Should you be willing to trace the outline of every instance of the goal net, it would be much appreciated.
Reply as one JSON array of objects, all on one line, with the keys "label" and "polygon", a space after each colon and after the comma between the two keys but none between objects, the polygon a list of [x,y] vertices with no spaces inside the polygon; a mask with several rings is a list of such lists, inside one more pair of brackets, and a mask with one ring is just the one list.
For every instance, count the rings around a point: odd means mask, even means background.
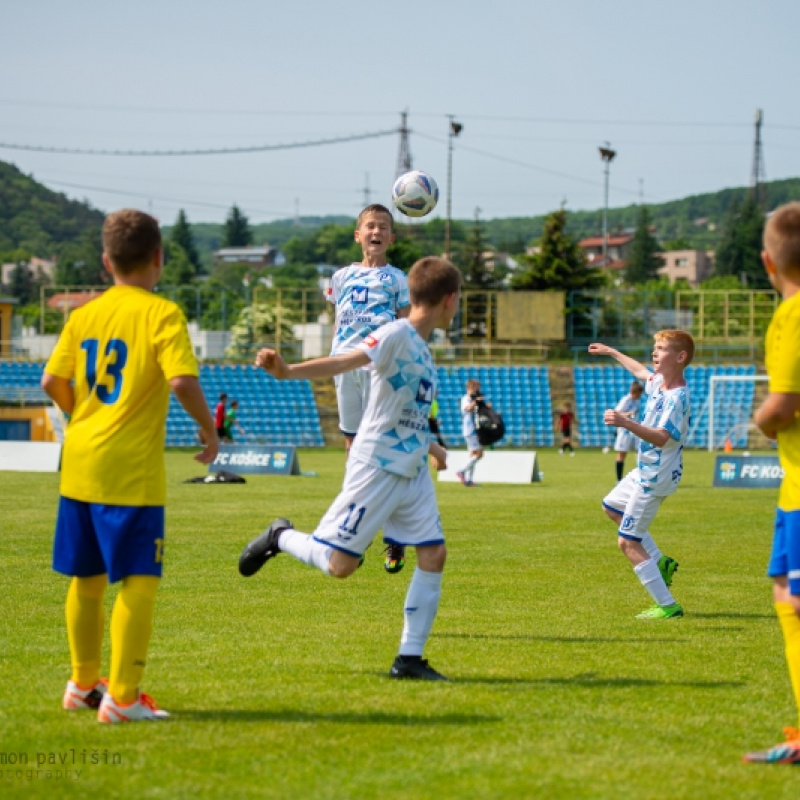
[{"label": "goal net", "polygon": [[[768,375],[710,375],[709,380],[709,389],[707,398],[695,426],[702,424],[704,418],[707,419],[707,449],[711,451],[723,448],[728,440],[736,448],[748,448],[751,431],[758,430],[752,421],[752,417],[758,384],[768,381]],[[759,433],[759,447],[768,447],[768,440]]]}]

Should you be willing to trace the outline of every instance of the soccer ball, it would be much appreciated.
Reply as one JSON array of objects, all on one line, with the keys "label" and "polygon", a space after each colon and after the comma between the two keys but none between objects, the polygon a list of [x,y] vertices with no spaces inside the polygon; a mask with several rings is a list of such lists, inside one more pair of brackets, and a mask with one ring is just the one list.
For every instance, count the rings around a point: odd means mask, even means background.
[{"label": "soccer ball", "polygon": [[392,189],[392,199],[395,206],[401,213],[411,217],[422,217],[431,212],[437,204],[439,196],[438,186],[433,178],[425,172],[417,171],[411,171],[397,178]]}]

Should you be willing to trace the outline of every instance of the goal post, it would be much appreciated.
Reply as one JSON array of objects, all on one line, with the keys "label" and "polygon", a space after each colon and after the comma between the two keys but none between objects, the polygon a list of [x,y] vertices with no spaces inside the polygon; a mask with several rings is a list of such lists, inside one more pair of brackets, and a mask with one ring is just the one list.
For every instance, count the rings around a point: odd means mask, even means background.
[{"label": "goal post", "polygon": [[[750,383],[754,385],[759,382],[768,381],[769,377],[765,374],[754,374],[750,375],[710,375],[709,391],[707,403],[708,407],[708,451],[711,452],[716,449],[716,428],[719,423],[718,417],[724,415],[716,413],[721,410],[718,399],[724,399],[722,383]],[[732,427],[736,428],[749,423],[752,415],[752,404],[755,397],[755,392],[747,406],[745,419],[737,423]],[[724,443],[728,430],[723,430],[720,447]],[[741,409],[743,417],[745,409]]]}]

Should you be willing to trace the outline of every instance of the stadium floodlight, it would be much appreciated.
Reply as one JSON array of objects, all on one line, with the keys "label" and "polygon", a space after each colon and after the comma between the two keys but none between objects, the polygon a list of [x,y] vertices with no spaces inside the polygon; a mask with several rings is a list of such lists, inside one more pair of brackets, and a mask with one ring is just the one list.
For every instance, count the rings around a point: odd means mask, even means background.
[{"label": "stadium floodlight", "polygon": [[450,124],[448,130],[448,156],[447,179],[447,195],[446,212],[445,235],[445,259],[450,260],[451,197],[452,181],[452,161],[453,139],[459,136],[463,128],[463,124],[454,121],[453,116],[449,115]]},{"label": "stadium floodlight", "polygon": [[609,142],[605,142],[605,147],[598,147],[602,159],[605,164],[604,172],[605,176],[604,189],[603,235],[603,248],[602,252],[603,262],[603,267],[607,268],[608,244],[608,225],[607,221],[608,209],[609,187],[609,179],[610,163],[615,157],[617,153],[610,148]]}]

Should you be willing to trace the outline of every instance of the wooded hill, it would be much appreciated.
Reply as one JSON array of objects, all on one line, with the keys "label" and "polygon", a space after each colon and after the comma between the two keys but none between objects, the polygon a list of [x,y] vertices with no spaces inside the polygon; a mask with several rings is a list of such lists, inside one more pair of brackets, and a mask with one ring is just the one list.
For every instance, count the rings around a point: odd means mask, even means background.
[{"label": "wooded hill", "polygon": [[[105,212],[47,188],[12,165],[0,161],[0,255],[20,248],[40,257],[59,256],[67,245],[83,241],[102,225]],[[713,249],[718,245],[727,215],[735,202],[741,203],[747,195],[748,187],[738,187],[648,206],[658,240],[667,244],[679,240],[692,248]],[[484,238],[498,250],[517,254],[541,236],[545,218],[541,216],[481,220]],[[267,243],[280,248],[293,237],[303,238],[325,225],[345,225],[353,223],[353,218],[346,216],[302,217],[298,223],[291,219],[258,224],[251,222],[254,243]],[[201,261],[206,268],[210,265],[212,252],[220,247],[224,225],[189,221]],[[602,209],[568,212],[568,231],[581,237],[600,234],[602,229]],[[400,226],[398,233],[410,233],[415,240],[436,250],[441,248],[442,219],[435,219],[428,223]],[[768,209],[792,199],[800,199],[800,177],[766,183]],[[639,206],[632,204],[625,207],[608,209],[609,231],[634,230]],[[452,236],[454,242],[463,241],[474,224],[473,220],[454,221]],[[172,226],[166,225],[164,230],[167,237]]]},{"label": "wooded hill", "polygon": [[65,245],[78,243],[89,232],[102,226],[105,214],[84,202],[70,199],[63,194],[49,189],[11,164],[0,161],[0,254],[19,249],[27,251],[30,255],[46,258],[60,255]]}]

